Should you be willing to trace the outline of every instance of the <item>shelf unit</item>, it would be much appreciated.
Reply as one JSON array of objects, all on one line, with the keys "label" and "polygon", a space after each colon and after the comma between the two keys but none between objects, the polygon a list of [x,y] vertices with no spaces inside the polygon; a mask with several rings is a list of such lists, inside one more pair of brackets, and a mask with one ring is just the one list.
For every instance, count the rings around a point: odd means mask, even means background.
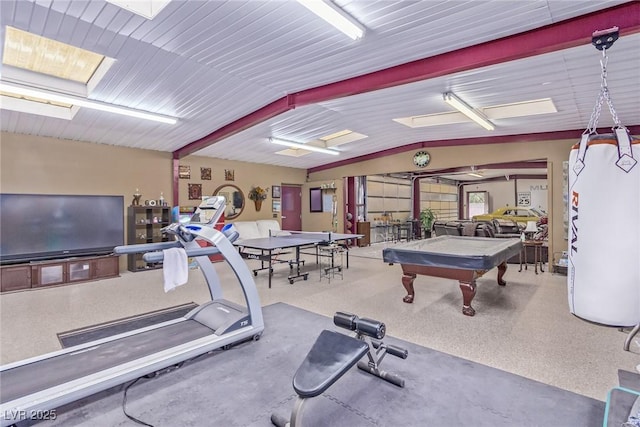
[{"label": "shelf unit", "polygon": [[0,270],[0,291],[4,292],[37,288],[95,280],[119,276],[119,256],[107,255],[105,256],[93,256],[34,262],[29,263],[3,266]]},{"label": "shelf unit", "polygon": [[[128,206],[127,243],[128,245],[164,242],[169,240],[168,236],[161,229],[171,223],[171,207]],[[162,267],[161,263],[148,264],[142,259],[143,254],[129,254],[127,257],[127,266],[128,270],[134,272],[152,269]]]}]

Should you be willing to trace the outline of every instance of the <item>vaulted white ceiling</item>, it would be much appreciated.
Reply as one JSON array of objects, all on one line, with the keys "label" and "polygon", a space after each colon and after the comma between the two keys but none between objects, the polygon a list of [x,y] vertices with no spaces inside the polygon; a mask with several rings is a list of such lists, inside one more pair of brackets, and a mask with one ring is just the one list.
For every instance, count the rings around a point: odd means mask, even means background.
[{"label": "vaulted white ceiling", "polygon": [[[640,15],[638,2],[539,0],[449,1],[338,0],[334,1],[368,29],[363,39],[354,42],[294,1],[172,1],[151,21],[102,0],[47,1],[0,1],[0,21],[3,41],[7,25],[116,59],[89,98],[178,118],[177,125],[162,124],[81,108],[71,121],[1,109],[1,131],[172,152],[179,156],[191,153],[183,147],[202,139],[214,143],[197,145],[196,155],[301,168],[311,168],[421,141],[432,141],[585,129],[600,88],[600,52],[589,43],[592,32],[606,28],[584,28],[584,44],[484,66],[352,95],[329,96],[289,110],[275,108],[272,103],[294,94],[341,81],[438,55],[512,36],[620,5],[632,8]],[[495,120],[496,130],[487,131],[472,122],[411,129],[391,120],[395,118],[453,111],[442,100],[442,93],[452,91],[476,108],[551,97],[558,113]],[[619,118],[628,126],[640,126],[640,38],[638,19],[630,34],[621,26],[621,37],[609,51],[608,83]],[[295,157],[275,154],[284,148],[267,143],[269,136],[305,143],[344,129],[366,134],[368,138],[338,146],[339,157],[316,153]],[[608,128],[614,123],[605,107],[599,125]],[[272,115],[260,109],[273,107]]]}]

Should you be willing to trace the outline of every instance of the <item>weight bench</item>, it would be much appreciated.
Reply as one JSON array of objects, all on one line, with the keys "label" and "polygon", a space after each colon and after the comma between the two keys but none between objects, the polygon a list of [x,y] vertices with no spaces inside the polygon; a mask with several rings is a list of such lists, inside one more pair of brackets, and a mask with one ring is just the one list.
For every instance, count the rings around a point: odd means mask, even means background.
[{"label": "weight bench", "polygon": [[[302,425],[300,420],[304,404],[308,399],[321,395],[350,369],[357,364],[358,368],[400,387],[404,387],[404,380],[396,375],[379,369],[379,364],[387,353],[403,359],[407,359],[408,351],[399,347],[387,345],[380,341],[374,341],[369,338],[381,339],[385,336],[386,328],[384,323],[369,319],[359,317],[350,313],[338,312],[334,315],[334,325],[356,332],[355,337],[328,330],[322,331],[304,360],[296,372],[293,379],[293,387],[298,396],[289,420],[277,414],[272,414],[271,419],[272,423],[279,427],[293,427]],[[368,354],[368,362],[359,361]]]}]

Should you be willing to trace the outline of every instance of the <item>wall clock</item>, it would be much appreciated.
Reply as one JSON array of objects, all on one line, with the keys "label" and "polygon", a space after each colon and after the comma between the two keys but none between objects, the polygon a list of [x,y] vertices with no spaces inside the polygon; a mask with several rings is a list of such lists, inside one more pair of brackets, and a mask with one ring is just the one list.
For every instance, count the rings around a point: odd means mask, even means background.
[{"label": "wall clock", "polygon": [[425,167],[429,164],[430,160],[430,154],[425,151],[419,151],[414,154],[413,161],[416,166],[421,167]]}]

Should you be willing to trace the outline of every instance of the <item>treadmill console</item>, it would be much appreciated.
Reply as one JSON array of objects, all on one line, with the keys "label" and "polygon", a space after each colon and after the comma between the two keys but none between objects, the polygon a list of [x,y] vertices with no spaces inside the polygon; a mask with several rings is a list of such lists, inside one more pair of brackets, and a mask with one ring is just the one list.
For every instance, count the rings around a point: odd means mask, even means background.
[{"label": "treadmill console", "polygon": [[212,196],[202,201],[188,223],[205,224],[215,226],[218,221],[224,212],[226,203],[224,196]]}]

